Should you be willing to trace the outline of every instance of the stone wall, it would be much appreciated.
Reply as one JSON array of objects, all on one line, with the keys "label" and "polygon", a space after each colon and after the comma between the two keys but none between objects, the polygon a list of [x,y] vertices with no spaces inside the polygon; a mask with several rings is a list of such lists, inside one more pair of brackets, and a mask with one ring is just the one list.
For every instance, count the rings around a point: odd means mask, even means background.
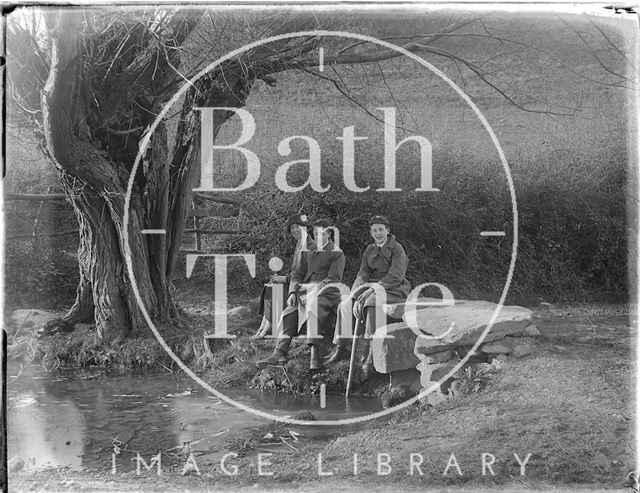
[{"label": "stone wall", "polygon": [[493,356],[501,354],[521,357],[533,352],[532,338],[540,334],[532,323],[532,311],[518,306],[502,306],[496,315],[498,305],[491,302],[460,300],[444,305],[441,300],[426,299],[419,300],[417,305],[399,304],[385,306],[385,311],[394,318],[401,318],[402,322],[390,324],[378,330],[372,342],[374,366],[379,373],[389,374],[391,388],[405,386],[415,393],[428,392],[422,399],[434,406],[455,392],[455,381],[467,365],[482,362],[489,362]]}]

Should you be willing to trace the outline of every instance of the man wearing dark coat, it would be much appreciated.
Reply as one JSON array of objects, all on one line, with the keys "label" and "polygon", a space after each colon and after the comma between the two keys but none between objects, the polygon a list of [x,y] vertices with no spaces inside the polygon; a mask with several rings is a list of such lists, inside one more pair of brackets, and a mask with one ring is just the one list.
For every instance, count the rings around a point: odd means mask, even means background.
[{"label": "man wearing dark coat", "polygon": [[[270,283],[265,285],[261,294],[260,307],[260,313],[263,317],[259,328],[253,339],[263,339],[272,332],[272,321],[274,318],[274,301],[273,296],[274,292],[273,288],[275,284],[283,284],[287,288],[293,274],[301,262],[303,250],[314,250],[316,244],[307,234],[307,228],[310,224],[305,214],[296,214],[290,218],[285,227],[285,231],[291,234],[296,240],[296,244],[291,265],[290,273],[286,276],[271,275]],[[281,299],[275,299],[275,306],[276,315],[279,319],[281,315],[281,308],[284,304],[288,291],[283,293]]]},{"label": "man wearing dark coat", "polygon": [[[386,324],[386,315],[381,321],[376,318],[376,305],[382,303],[396,303],[405,301],[412,287],[406,276],[408,258],[403,247],[390,232],[389,222],[386,217],[379,215],[373,215],[369,221],[370,234],[374,242],[368,245],[363,254],[360,268],[351,290],[353,302],[352,307],[353,316],[352,321],[360,321],[354,329],[359,336],[365,333],[365,354],[367,355],[362,367],[363,374],[366,378],[374,371],[372,353],[368,339],[375,333],[376,329]],[[341,328],[342,321],[352,315],[348,312],[352,305],[343,303],[340,307],[338,319],[336,342],[336,348],[328,360],[328,364],[349,357],[349,344],[350,340],[346,337],[340,337],[343,332]],[[386,296],[384,300],[379,300],[372,285],[377,285],[384,290]]]},{"label": "man wearing dark coat", "polygon": [[[341,282],[345,265],[345,254],[329,239],[331,224],[326,220],[318,220],[312,225],[316,245],[315,249],[302,252],[301,262],[291,275],[287,304],[280,321],[278,329],[279,334],[274,352],[270,357],[257,362],[257,366],[261,368],[272,365],[280,365],[286,363],[292,337],[307,329],[307,343],[311,348],[310,369],[319,369],[323,366],[319,353],[319,344],[328,337],[331,329],[327,323],[332,311],[336,309],[341,300],[339,288],[325,286]],[[310,326],[315,326],[317,330],[309,330]]]}]

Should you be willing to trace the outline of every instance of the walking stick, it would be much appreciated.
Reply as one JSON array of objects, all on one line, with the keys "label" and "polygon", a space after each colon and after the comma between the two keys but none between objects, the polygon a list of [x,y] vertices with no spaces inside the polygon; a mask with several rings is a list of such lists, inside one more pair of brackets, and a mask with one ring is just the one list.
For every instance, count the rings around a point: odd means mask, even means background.
[{"label": "walking stick", "polygon": [[346,393],[345,397],[348,399],[350,391],[351,384],[353,376],[356,356],[357,336],[357,329],[360,324],[360,316],[356,320],[356,326],[353,331],[351,353],[350,358],[348,378],[346,388]]}]

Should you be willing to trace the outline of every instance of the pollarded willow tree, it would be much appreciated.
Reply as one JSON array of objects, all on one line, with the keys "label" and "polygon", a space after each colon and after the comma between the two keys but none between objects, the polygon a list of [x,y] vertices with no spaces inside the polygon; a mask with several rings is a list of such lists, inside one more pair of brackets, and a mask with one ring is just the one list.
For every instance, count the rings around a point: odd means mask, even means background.
[{"label": "pollarded willow tree", "polygon": [[[122,11],[65,9],[15,12],[8,22],[9,80],[13,120],[34,129],[49,160],[56,166],[63,187],[73,207],[78,221],[80,237],[78,256],[80,276],[75,303],[63,319],[70,324],[94,320],[99,337],[108,340],[135,332],[145,325],[126,273],[124,258],[126,250],[123,220],[127,185],[141,142],[159,112],[182,84],[191,85],[169,118],[158,124],[136,174],[131,197],[128,230],[128,243],[139,290],[148,313],[157,320],[171,321],[178,316],[167,282],[174,270],[195,186],[200,178],[200,107],[242,108],[258,79],[274,85],[278,72],[300,70],[331,82],[339,94],[366,111],[366,107],[336,70],[336,66],[374,64],[399,56],[398,52],[369,43],[347,39],[301,36],[260,45],[223,63],[192,84],[192,75],[229,50],[254,40],[285,33],[323,29],[361,32],[431,56],[448,58],[501,94],[509,102],[526,111],[554,112],[553,108],[525,105],[510,88],[501,87],[491,75],[499,71],[497,63],[490,58],[479,64],[437,44],[450,36],[469,36],[499,44],[518,43],[487,32],[481,17],[451,16],[431,24],[427,33],[414,26],[404,32],[387,32],[374,22],[365,22],[354,16],[333,17],[275,12],[263,17],[189,9],[155,9]],[[214,112],[213,140],[234,112]],[[317,69],[320,44],[324,50],[324,64],[332,70],[321,72]],[[167,235],[142,235],[143,228],[165,229]]]}]

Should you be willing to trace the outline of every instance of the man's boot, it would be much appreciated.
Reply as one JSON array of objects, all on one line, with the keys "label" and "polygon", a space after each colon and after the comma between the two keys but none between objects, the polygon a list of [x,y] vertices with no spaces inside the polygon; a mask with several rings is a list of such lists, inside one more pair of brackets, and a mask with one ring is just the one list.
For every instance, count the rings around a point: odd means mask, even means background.
[{"label": "man's boot", "polygon": [[323,368],[322,360],[320,356],[320,352],[319,347],[315,345],[311,345],[310,368],[312,370],[319,370]]},{"label": "man's boot", "polygon": [[324,361],[324,365],[330,365],[339,361],[344,360],[348,360],[350,357],[350,353],[347,348],[341,345],[337,345],[333,351]]},{"label": "man's boot", "polygon": [[275,350],[274,353],[268,357],[263,360],[257,361],[256,366],[260,369],[270,366],[277,366],[284,365],[288,360],[287,356],[282,354]]},{"label": "man's boot", "polygon": [[256,366],[260,369],[264,368],[268,366],[277,366],[285,364],[289,358],[287,356],[291,342],[291,338],[286,336],[278,338],[276,347],[273,354],[263,360],[257,361]]}]

